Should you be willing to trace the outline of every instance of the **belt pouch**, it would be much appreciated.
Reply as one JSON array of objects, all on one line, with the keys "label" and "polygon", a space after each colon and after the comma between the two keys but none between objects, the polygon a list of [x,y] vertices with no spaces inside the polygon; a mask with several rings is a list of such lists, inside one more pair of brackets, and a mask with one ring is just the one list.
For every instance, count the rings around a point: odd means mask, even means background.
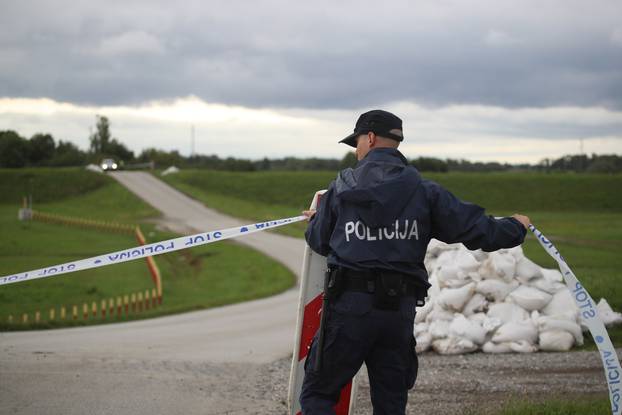
[{"label": "belt pouch", "polygon": [[377,309],[386,310],[398,310],[400,305],[400,299],[402,295],[403,285],[403,278],[401,274],[395,273],[380,273],[376,279],[376,284],[374,305]]},{"label": "belt pouch", "polygon": [[323,294],[331,301],[337,300],[343,291],[344,289],[344,272],[342,268],[338,267],[332,267],[327,270],[328,284],[327,291]]}]

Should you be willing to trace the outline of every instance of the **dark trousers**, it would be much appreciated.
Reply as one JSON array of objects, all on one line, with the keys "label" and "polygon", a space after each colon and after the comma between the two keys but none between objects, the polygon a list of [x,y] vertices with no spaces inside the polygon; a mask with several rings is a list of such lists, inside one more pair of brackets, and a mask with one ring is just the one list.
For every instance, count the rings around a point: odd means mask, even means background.
[{"label": "dark trousers", "polygon": [[374,415],[399,415],[405,413],[408,391],[415,383],[418,367],[413,330],[415,311],[415,298],[410,296],[401,298],[400,310],[380,310],[373,307],[373,295],[361,292],[346,291],[331,305],[326,325],[322,371],[317,372],[313,369],[317,353],[317,334],[313,341],[305,366],[305,375],[300,400],[303,415],[322,415],[335,414],[333,407],[337,404],[341,388],[356,374],[363,363],[367,366]]}]

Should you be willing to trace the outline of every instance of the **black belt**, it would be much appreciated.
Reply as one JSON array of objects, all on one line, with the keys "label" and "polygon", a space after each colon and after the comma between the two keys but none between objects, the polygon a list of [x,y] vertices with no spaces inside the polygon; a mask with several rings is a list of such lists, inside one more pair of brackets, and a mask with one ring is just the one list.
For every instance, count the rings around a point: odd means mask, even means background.
[{"label": "black belt", "polygon": [[[382,272],[391,272],[389,271],[359,271],[346,268],[342,268],[342,274],[341,278],[343,278],[342,285],[344,291],[351,291],[373,293],[376,291],[377,279]],[[403,280],[401,296],[415,296],[417,297],[420,290],[412,280],[413,277],[403,273]]]}]

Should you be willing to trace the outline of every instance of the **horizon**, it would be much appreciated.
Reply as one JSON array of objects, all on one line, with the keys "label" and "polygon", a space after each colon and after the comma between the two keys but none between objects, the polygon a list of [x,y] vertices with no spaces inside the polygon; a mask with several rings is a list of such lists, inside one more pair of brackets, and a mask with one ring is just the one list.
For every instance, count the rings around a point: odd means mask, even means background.
[{"label": "horizon", "polygon": [[268,0],[257,8],[234,0],[218,7],[192,0],[177,8],[162,0],[125,2],[121,8],[116,5],[37,0],[33,4],[7,0],[0,16],[0,130],[12,129],[29,136],[42,131],[85,148],[97,114],[110,118],[112,133],[134,151],[151,146],[188,155],[191,150],[191,127],[195,129],[195,151],[227,158],[338,157],[346,151],[337,142],[351,132],[360,113],[377,107],[393,112],[404,120],[405,140],[401,148],[408,158],[429,157],[533,164],[545,158],[558,158],[569,153],[622,154],[622,43],[621,4],[615,0],[598,0],[588,6],[583,2],[555,0],[546,4],[530,0],[518,4],[477,0],[468,4],[456,1],[418,4],[400,0],[380,9],[361,2],[297,4]]}]

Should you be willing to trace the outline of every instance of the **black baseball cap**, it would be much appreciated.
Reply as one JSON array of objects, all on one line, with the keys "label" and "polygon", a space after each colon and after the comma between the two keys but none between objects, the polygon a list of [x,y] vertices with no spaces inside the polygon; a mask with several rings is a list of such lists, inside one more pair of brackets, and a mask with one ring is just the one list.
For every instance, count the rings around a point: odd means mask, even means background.
[{"label": "black baseball cap", "polygon": [[344,143],[353,147],[357,146],[356,138],[360,135],[372,132],[380,136],[389,138],[400,142],[403,140],[402,121],[399,117],[389,112],[382,110],[372,110],[360,115],[358,119],[353,133],[341,140],[340,143]]}]

